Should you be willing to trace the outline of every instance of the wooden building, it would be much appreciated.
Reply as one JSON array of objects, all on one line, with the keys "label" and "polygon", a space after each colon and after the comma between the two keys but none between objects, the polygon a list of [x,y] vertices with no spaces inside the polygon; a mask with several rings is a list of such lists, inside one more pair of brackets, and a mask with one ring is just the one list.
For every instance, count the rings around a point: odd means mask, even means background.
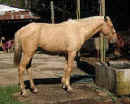
[{"label": "wooden building", "polygon": [[0,37],[4,36],[7,40],[12,39],[14,37],[14,33],[21,27],[26,24],[34,20],[39,19],[39,17],[34,16],[29,10],[16,8],[7,6],[5,5],[0,5]]}]

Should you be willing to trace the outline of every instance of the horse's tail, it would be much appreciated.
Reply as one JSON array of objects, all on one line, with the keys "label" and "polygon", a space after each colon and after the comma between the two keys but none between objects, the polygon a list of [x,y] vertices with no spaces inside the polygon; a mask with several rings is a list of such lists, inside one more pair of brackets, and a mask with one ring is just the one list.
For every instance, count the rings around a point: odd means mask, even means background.
[{"label": "horse's tail", "polygon": [[20,64],[21,59],[22,55],[22,47],[21,42],[19,38],[20,34],[19,36],[20,32],[18,31],[17,33],[16,31],[14,44],[15,45],[14,54],[14,63],[16,66]]}]

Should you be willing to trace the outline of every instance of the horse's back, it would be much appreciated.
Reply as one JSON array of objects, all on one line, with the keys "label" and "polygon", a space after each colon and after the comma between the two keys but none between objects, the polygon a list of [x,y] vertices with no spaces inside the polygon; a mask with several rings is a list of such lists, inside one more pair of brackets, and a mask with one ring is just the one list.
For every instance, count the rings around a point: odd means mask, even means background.
[{"label": "horse's back", "polygon": [[36,23],[30,23],[26,25],[19,29],[17,32],[21,32],[22,33],[23,32],[25,34],[29,32],[36,31],[39,27],[40,26]]}]

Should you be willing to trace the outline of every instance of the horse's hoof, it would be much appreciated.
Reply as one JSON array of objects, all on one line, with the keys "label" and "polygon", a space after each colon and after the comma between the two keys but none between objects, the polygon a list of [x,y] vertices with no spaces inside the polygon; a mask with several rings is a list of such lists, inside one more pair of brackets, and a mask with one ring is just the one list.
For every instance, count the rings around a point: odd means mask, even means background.
[{"label": "horse's hoof", "polygon": [[27,95],[26,91],[21,91],[20,94],[21,96],[26,97]]},{"label": "horse's hoof", "polygon": [[73,91],[72,87],[68,87],[67,90],[67,92],[72,93],[70,92],[74,92]]},{"label": "horse's hoof", "polygon": [[65,89],[66,89],[66,85],[64,84],[62,84],[62,88]]},{"label": "horse's hoof", "polygon": [[38,89],[37,88],[33,88],[35,89],[32,89],[33,94],[34,93],[38,93]]}]

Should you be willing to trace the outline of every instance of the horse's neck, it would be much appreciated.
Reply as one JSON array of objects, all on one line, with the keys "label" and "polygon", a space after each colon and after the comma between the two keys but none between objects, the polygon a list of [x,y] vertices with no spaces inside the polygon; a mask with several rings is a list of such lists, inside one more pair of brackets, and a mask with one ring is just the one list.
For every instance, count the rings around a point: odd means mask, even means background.
[{"label": "horse's neck", "polygon": [[87,28],[84,34],[84,37],[85,41],[92,37],[93,36],[97,33],[100,32],[100,31],[102,28],[103,23],[102,22],[98,24],[94,24],[96,25],[93,27],[90,25],[88,27],[88,31]]}]

